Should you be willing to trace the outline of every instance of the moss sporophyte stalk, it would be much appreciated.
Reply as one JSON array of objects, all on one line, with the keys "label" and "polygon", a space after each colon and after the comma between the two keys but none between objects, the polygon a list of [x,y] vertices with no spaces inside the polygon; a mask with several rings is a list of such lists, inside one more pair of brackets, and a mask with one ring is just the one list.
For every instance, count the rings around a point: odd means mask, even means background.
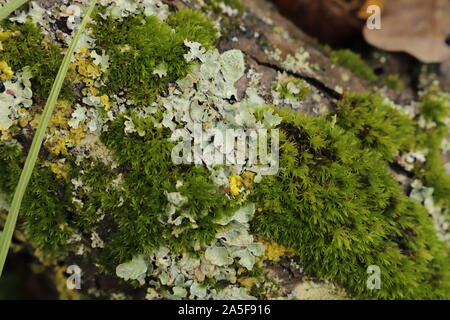
[{"label": "moss sporophyte stalk", "polygon": [[[223,30],[210,18],[221,12],[233,17],[246,14],[239,1],[202,1],[197,10],[172,8],[157,0],[129,1],[100,0],[70,60],[63,90],[43,132],[43,144],[21,205],[20,228],[40,259],[62,265],[76,262],[81,268],[106,275],[121,285],[131,284],[130,290],[145,292],[146,299],[242,299],[293,298],[292,294],[281,290],[281,282],[266,270],[281,262],[299,274],[341,289],[343,297],[391,299],[450,299],[450,263],[448,233],[444,226],[449,217],[450,191],[442,152],[448,136],[449,104],[448,96],[435,87],[423,94],[414,117],[376,93],[344,93],[329,112],[314,116],[300,112],[306,101],[315,99],[317,89],[308,81],[293,76],[292,69],[307,70],[308,51],[300,51],[283,62],[288,72],[276,74],[263,93],[260,78],[242,50],[219,50],[216,45]],[[71,36],[55,39],[46,22],[36,19],[37,4],[24,12],[22,17],[1,22],[0,78],[6,90],[0,93],[0,211],[5,213],[14,193],[50,88]],[[400,165],[413,182],[404,189],[393,173]],[[356,57],[343,51],[332,58],[342,66]],[[353,74],[372,81],[373,76],[361,62]],[[369,270],[379,271],[382,278],[371,287]],[[243,78],[249,84],[242,89]]]}]

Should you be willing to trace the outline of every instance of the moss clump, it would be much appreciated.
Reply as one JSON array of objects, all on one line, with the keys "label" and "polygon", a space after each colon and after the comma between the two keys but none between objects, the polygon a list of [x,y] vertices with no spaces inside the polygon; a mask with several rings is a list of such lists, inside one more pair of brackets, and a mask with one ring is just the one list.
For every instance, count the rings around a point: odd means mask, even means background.
[{"label": "moss clump", "polygon": [[199,42],[206,47],[212,47],[217,39],[217,31],[212,23],[203,14],[185,9],[173,14],[166,23],[153,16],[146,17],[142,14],[135,15],[119,21],[110,16],[105,19],[98,15],[95,19],[95,24],[92,25],[98,49],[104,50],[111,60],[111,64],[106,74],[106,85],[104,89],[106,93],[111,94],[123,89],[127,90],[129,95],[136,103],[144,105],[153,102],[157,94],[161,92],[167,84],[185,76],[189,70],[189,65],[182,56],[188,52],[188,48],[183,44],[186,39]]},{"label": "moss clump", "polygon": [[419,109],[420,114],[424,117],[426,121],[430,122],[434,122],[439,129],[445,126],[445,120],[450,114],[449,96],[444,94],[438,89],[431,89],[423,99]]},{"label": "moss clump", "polygon": [[[325,119],[300,115],[288,110],[283,110],[278,113],[284,120],[281,126],[281,135],[280,173],[276,176],[265,176],[252,195],[253,199],[260,207],[252,223],[253,230],[266,238],[293,249],[303,263],[305,270],[321,279],[333,280],[344,285],[356,296],[386,298],[448,298],[450,294],[450,280],[446,266],[448,259],[444,246],[437,240],[432,222],[424,208],[401,193],[399,186],[388,172],[387,162],[383,160],[384,155],[375,149],[363,148],[363,142],[353,134]],[[378,265],[382,273],[381,290],[369,290],[366,285],[368,277],[366,270],[369,265]]]},{"label": "moss clump", "polygon": [[[20,210],[23,221],[22,227],[31,243],[45,253],[54,256],[64,256],[69,248],[68,240],[73,231],[68,224],[68,217],[73,210],[70,201],[70,191],[67,187],[64,180],[59,178],[47,167],[38,162],[35,168]],[[25,156],[21,149],[18,145],[2,142],[0,145],[0,192],[12,197],[22,170],[25,160]]]},{"label": "moss clump", "polygon": [[240,0],[205,0],[205,4],[206,4],[211,7],[212,10],[216,12],[220,12],[222,11],[221,4],[222,4],[236,10],[241,14],[245,12],[245,7]]},{"label": "moss clump", "polygon": [[95,230],[99,223],[100,218],[99,209],[108,205],[107,201],[110,199],[107,195],[105,198],[105,193],[117,176],[108,166],[101,162],[95,161],[85,160],[77,165],[71,162],[69,176],[73,179],[79,179],[83,186],[90,186],[86,189],[80,188],[76,188],[76,198],[81,202],[76,205],[77,213],[77,218],[72,221],[74,226],[79,230],[88,235],[87,238],[89,238],[90,233]]},{"label": "moss clump", "polygon": [[440,202],[446,206],[450,206],[450,177],[446,171],[441,151],[441,146],[443,139],[447,138],[449,134],[449,128],[445,121],[450,114],[449,95],[443,94],[440,90],[432,89],[424,98],[418,110],[425,120],[427,125],[426,128],[419,130],[419,147],[428,150],[425,164],[416,170],[416,173],[419,178],[423,179],[427,186],[434,188],[433,196]]},{"label": "moss clump", "polygon": [[218,31],[213,32],[215,29],[214,23],[202,13],[197,11],[193,11],[189,9],[181,9],[169,16],[167,21],[168,25],[172,27],[180,38],[201,43],[206,49],[213,48],[218,39]]},{"label": "moss clump", "polygon": [[384,159],[389,161],[400,151],[409,151],[415,145],[414,131],[414,122],[408,117],[389,105],[385,104],[382,97],[376,94],[366,93],[350,93],[343,98],[337,105],[336,113],[338,125],[357,136],[361,140],[363,148],[369,148],[374,149],[381,153]]},{"label": "moss clump", "polygon": [[[24,66],[30,66],[33,77],[31,80],[33,93],[33,97],[40,102],[44,102],[47,98],[62,61],[63,55],[60,46],[56,43],[46,41],[39,27],[35,25],[30,21],[22,24],[5,21],[0,25],[5,31],[0,35],[0,39],[3,49],[0,53],[0,61],[4,59],[14,72],[20,71]],[[73,98],[72,87],[67,79],[59,97],[66,100]]]},{"label": "moss clump", "polygon": [[372,69],[361,57],[361,56],[354,52],[350,50],[346,49],[334,51],[331,54],[331,58],[333,62],[351,71],[355,75],[363,79],[371,81],[375,81],[377,78]]},{"label": "moss clump", "polygon": [[392,74],[387,77],[387,78],[383,80],[383,84],[389,88],[393,90],[398,90],[396,91],[404,90],[405,86],[405,84],[400,78],[398,74]]}]

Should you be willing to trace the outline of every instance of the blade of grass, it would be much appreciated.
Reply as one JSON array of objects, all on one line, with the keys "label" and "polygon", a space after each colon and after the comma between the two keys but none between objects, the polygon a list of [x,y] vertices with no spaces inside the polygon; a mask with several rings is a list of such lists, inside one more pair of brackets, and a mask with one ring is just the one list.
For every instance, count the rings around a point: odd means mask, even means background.
[{"label": "blade of grass", "polygon": [[2,7],[0,9],[0,21],[1,21],[6,18],[14,11],[20,7],[25,3],[29,1],[30,0],[11,0]]},{"label": "blade of grass", "polygon": [[16,189],[14,195],[4,228],[0,238],[0,276],[1,276],[15,227],[22,200],[31,177],[43,140],[45,132],[56,104],[62,85],[68,69],[69,64],[79,39],[82,34],[95,6],[97,0],[93,0],[71,42],[63,60],[51,90],[42,115],[41,120],[37,129],[23,169]]}]

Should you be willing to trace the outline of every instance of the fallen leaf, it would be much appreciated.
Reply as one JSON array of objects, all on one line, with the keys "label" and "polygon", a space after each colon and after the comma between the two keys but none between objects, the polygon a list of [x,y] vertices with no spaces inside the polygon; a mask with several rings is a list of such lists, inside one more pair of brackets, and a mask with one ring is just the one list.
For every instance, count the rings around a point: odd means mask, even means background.
[{"label": "fallen leaf", "polygon": [[367,42],[381,49],[389,51],[400,51],[407,52],[423,62],[428,63],[437,63],[446,61],[450,59],[450,47],[446,42],[450,34],[450,0],[390,0],[385,2],[384,11],[381,17],[382,30],[371,30],[365,27],[363,32]]},{"label": "fallen leaf", "polygon": [[357,14],[358,18],[362,19],[366,19],[370,17],[371,13],[367,11],[369,7],[374,5],[378,6],[381,10],[383,13],[384,7],[384,0],[366,0],[366,1],[363,5],[359,10]]}]

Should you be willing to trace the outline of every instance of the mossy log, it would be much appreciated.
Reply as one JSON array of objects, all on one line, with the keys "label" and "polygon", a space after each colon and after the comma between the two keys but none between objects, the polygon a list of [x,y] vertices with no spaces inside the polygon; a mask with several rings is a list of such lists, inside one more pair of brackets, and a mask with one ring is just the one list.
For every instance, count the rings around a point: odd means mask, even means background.
[{"label": "mossy log", "polygon": [[[450,179],[444,165],[450,159],[440,146],[448,136],[448,78],[404,55],[380,53],[385,59],[373,59],[366,63],[355,53],[333,50],[307,35],[279,13],[271,2],[263,0],[234,1],[206,0],[200,1],[164,0],[168,17],[128,15],[122,24],[103,18],[106,9],[102,6],[92,28],[96,46],[77,53],[73,73],[68,77],[64,103],[60,105],[25,200],[10,254],[13,266],[15,251],[29,252],[33,259],[29,269],[54,281],[59,297],[65,299],[91,298],[112,299],[241,298],[357,299],[362,298],[401,299],[450,298],[449,230],[435,222],[449,219]],[[229,176],[221,187],[210,179],[211,169],[206,166],[174,166],[170,159],[173,143],[168,141],[161,110],[150,112],[145,107],[168,104],[177,92],[187,93],[184,80],[191,76],[199,93],[198,75],[191,68],[191,59],[206,66],[207,53],[216,50],[238,60],[242,52],[245,69],[234,84],[236,95],[216,100],[230,105],[260,103],[264,105],[253,116],[262,123],[273,115],[280,120],[280,169],[277,175],[264,177],[257,184],[250,169]],[[33,106],[26,119],[18,119],[4,134],[0,142],[0,192],[8,199],[12,193],[32,138],[35,120],[51,78],[51,72],[32,78]],[[88,111],[77,117],[81,102],[100,109],[98,118],[108,119],[112,103],[122,107],[126,111],[100,123],[101,131],[89,131]],[[0,57],[18,70],[24,60],[7,50],[15,38],[1,39],[6,50]],[[374,265],[382,269],[381,288],[367,286],[368,267]],[[253,238],[246,245],[228,247],[230,230]],[[168,207],[185,212],[179,226],[159,214]],[[76,275],[69,265],[81,269],[81,288],[67,288],[67,279]],[[93,51],[98,62],[108,55],[107,77],[103,78],[102,62],[89,69]],[[36,1],[44,8],[52,9],[62,1]],[[206,258],[214,262],[207,266],[188,266]],[[54,132],[67,132],[65,143],[61,145]],[[31,56],[55,67],[52,57]],[[247,221],[233,215],[236,211],[244,216],[250,212],[253,218]],[[221,249],[232,251],[231,257],[221,257]],[[255,253],[260,242],[264,247],[264,254]],[[422,161],[420,150],[431,150]],[[12,30],[15,24],[9,21],[3,28]],[[385,75],[374,73],[376,69],[389,70]],[[215,22],[219,26],[220,36],[213,32]],[[405,164],[407,155],[417,161]],[[8,212],[4,208],[0,218],[5,219]],[[31,36],[21,27],[22,37]],[[136,30],[139,34],[128,34],[126,30]],[[434,195],[423,195],[432,188]],[[423,127],[420,121],[434,124]],[[441,88],[436,87],[435,80],[440,80]]]}]

